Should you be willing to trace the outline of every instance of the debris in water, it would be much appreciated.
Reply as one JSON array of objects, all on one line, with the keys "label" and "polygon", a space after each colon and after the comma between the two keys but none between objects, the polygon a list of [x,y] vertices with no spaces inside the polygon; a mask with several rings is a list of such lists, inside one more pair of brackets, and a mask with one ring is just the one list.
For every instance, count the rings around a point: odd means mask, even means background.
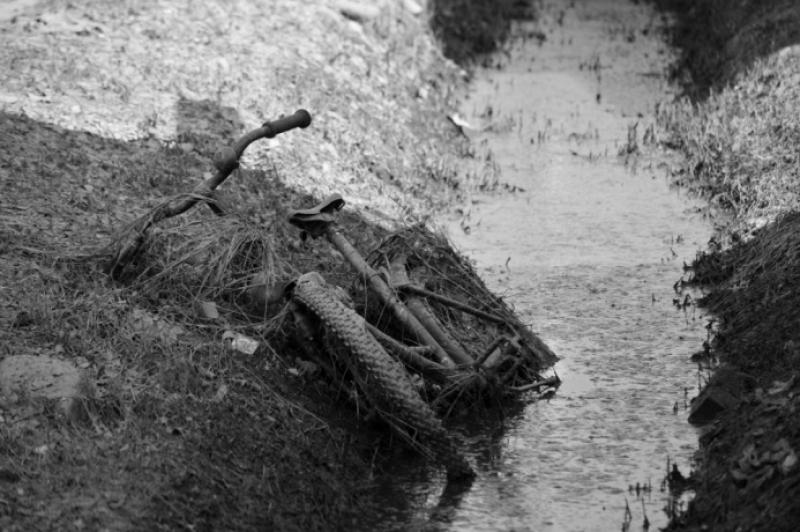
[{"label": "debris in water", "polygon": [[632,521],[632,515],[627,498],[625,498],[625,511],[622,526],[621,528],[622,532],[627,532],[630,528],[630,524]]},{"label": "debris in water", "polygon": [[471,125],[471,124],[457,114],[454,113],[447,116],[448,120],[455,125],[460,134],[467,136],[465,130],[469,130],[473,131],[477,129]]},{"label": "debris in water", "polygon": [[644,516],[643,521],[642,527],[644,531],[645,531],[649,530],[649,526],[650,526],[649,520],[646,514],[646,510],[644,502],[644,499],[640,499],[642,505],[643,515]]}]

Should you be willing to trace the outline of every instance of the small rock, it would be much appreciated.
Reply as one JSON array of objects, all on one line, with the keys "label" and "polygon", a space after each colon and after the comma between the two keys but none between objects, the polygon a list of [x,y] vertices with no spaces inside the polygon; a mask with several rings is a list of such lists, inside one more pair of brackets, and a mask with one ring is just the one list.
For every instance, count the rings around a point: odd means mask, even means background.
[{"label": "small rock", "polygon": [[697,397],[692,400],[690,409],[689,422],[695,425],[704,425],[713,421],[721,411],[735,407],[739,401],[729,392],[717,386],[707,386]]},{"label": "small rock", "polygon": [[785,475],[789,473],[796,466],[798,462],[798,458],[795,452],[792,449],[785,457],[780,464],[780,468],[781,472]]},{"label": "small rock", "polygon": [[216,320],[220,318],[220,314],[214,301],[197,301],[197,310],[200,317],[210,320]]},{"label": "small rock", "polygon": [[216,392],[212,400],[215,402],[222,402],[227,395],[229,391],[228,385],[223,383],[219,387]]},{"label": "small rock", "polygon": [[8,397],[16,395],[22,395],[33,399],[41,398],[58,400],[60,408],[69,419],[76,420],[80,418],[81,410],[80,403],[81,395],[80,391],[81,373],[79,369],[72,364],[66,361],[46,356],[20,355],[8,356],[0,362],[0,395]]},{"label": "small rock", "polygon": [[407,11],[414,15],[418,15],[422,13],[424,9],[421,5],[414,0],[404,0],[403,4]]},{"label": "small rock", "polygon": [[365,22],[377,18],[380,14],[380,8],[374,5],[360,2],[346,1],[339,1],[337,6],[341,14],[350,19],[359,22]]},{"label": "small rock", "polygon": [[10,93],[0,92],[0,104],[12,104],[17,102],[21,98],[18,96]]},{"label": "small rock", "polygon": [[257,350],[259,346],[259,342],[245,335],[231,331],[225,331],[222,336],[223,340],[229,348],[244,354],[253,355]]},{"label": "small rock", "polygon": [[454,113],[446,117],[456,126],[460,128],[471,129],[475,129],[471,124],[457,114]]},{"label": "small rock", "polygon": [[394,180],[394,176],[391,173],[386,167],[381,165],[382,166],[375,166],[372,170],[373,174],[381,180],[386,182],[390,182]]},{"label": "small rock", "polygon": [[33,449],[34,453],[43,456],[47,454],[49,450],[49,446],[45,444],[44,444]]}]

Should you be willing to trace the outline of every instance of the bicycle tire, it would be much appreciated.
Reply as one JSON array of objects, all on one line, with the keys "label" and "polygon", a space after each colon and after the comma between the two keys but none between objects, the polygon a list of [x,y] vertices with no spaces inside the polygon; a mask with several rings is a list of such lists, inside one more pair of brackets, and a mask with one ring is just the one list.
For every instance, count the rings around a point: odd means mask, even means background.
[{"label": "bicycle tire", "polygon": [[390,356],[366,328],[364,319],[333,295],[321,275],[316,272],[308,272],[297,279],[292,290],[292,300],[318,318],[322,327],[324,345],[336,358],[341,360],[353,375],[360,390],[387,423],[407,442],[425,454],[431,454],[446,467],[449,480],[472,478],[474,473],[467,460],[428,403],[424,401],[415,388],[402,364]]}]

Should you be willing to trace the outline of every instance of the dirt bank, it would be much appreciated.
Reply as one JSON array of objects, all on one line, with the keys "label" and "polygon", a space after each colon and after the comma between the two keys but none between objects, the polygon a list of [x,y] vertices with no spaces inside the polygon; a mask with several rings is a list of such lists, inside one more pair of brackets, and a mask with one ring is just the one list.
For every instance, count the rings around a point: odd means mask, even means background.
[{"label": "dirt bank", "polygon": [[[78,412],[67,418],[53,401],[14,391],[0,396],[0,526],[3,530],[72,529],[328,530],[350,528],[354,515],[370,511],[370,480],[384,450],[385,432],[365,433],[348,410],[338,411],[323,383],[306,376],[292,352],[264,342],[254,356],[229,350],[220,335],[226,328],[261,340],[265,328],[245,320],[224,300],[217,301],[220,319],[198,310],[199,286],[179,283],[121,284],[110,281],[90,258],[126,224],[172,194],[189,190],[210,171],[213,152],[259,122],[305,107],[313,116],[312,127],[254,145],[245,155],[243,166],[221,191],[221,201],[235,209],[237,226],[281,243],[279,260],[336,273],[341,259],[326,251],[304,247],[284,222],[286,209],[336,190],[355,206],[346,213],[348,231],[363,249],[396,220],[419,219],[473,187],[490,186],[495,177],[479,163],[461,164],[470,147],[448,118],[465,72],[444,57],[427,23],[431,12],[416,13],[417,2],[382,2],[379,9],[353,9],[353,3],[296,1],[187,3],[155,0],[137,3],[18,1],[0,13],[0,293],[0,359],[27,354],[70,362],[81,371]],[[225,235],[228,225],[216,227],[197,209],[181,226],[168,226],[163,239],[197,227]]]},{"label": "dirt bank", "polygon": [[704,290],[700,302],[717,316],[709,349],[697,355],[698,365],[713,370],[706,392],[725,408],[705,430],[698,455],[700,465],[692,478],[697,494],[688,511],[673,524],[674,529],[701,530],[795,530],[800,519],[800,416],[800,358],[798,325],[800,296],[797,272],[799,218],[798,130],[796,113],[800,100],[800,57],[798,28],[800,9],[795,2],[781,1],[728,3],[711,0],[690,3],[668,2],[683,21],[675,40],[684,47],[684,67],[691,74],[701,100],[679,102],[666,110],[661,118],[672,135],[670,142],[687,153],[687,166],[675,181],[706,198],[719,225],[719,236],[692,265],[685,281]]},{"label": "dirt bank", "polygon": [[468,65],[476,60],[501,48],[508,38],[511,30],[512,20],[533,18],[534,14],[533,2],[522,0],[497,0],[493,2],[469,0],[431,0],[430,5],[431,17],[430,22],[434,33],[442,44],[444,54],[460,64]]},{"label": "dirt bank", "polygon": [[764,2],[749,0],[734,2],[723,0],[652,0],[656,5],[677,15],[677,25],[673,34],[674,44],[682,51],[677,71],[686,89],[696,97],[705,97],[710,89],[718,89],[730,82],[741,72],[758,60],[788,45],[796,43],[800,37],[800,16],[795,2],[791,0],[771,0]]}]

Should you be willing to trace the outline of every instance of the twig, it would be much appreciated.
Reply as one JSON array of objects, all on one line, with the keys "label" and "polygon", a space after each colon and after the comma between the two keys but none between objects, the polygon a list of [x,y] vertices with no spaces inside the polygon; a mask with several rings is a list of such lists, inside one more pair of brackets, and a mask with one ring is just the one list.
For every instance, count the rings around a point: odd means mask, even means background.
[{"label": "twig", "polygon": [[508,390],[521,393],[547,385],[548,386],[554,386],[560,384],[560,379],[556,376],[552,376],[526,385],[513,387],[508,387]]},{"label": "twig", "polygon": [[641,501],[644,518],[642,527],[644,531],[648,531],[650,525],[648,517],[647,516],[644,500],[643,498],[639,500]]},{"label": "twig", "polygon": [[504,336],[500,336],[493,341],[480,357],[476,360],[475,365],[476,368],[480,367],[488,358],[494,351],[498,347],[508,339]]}]

